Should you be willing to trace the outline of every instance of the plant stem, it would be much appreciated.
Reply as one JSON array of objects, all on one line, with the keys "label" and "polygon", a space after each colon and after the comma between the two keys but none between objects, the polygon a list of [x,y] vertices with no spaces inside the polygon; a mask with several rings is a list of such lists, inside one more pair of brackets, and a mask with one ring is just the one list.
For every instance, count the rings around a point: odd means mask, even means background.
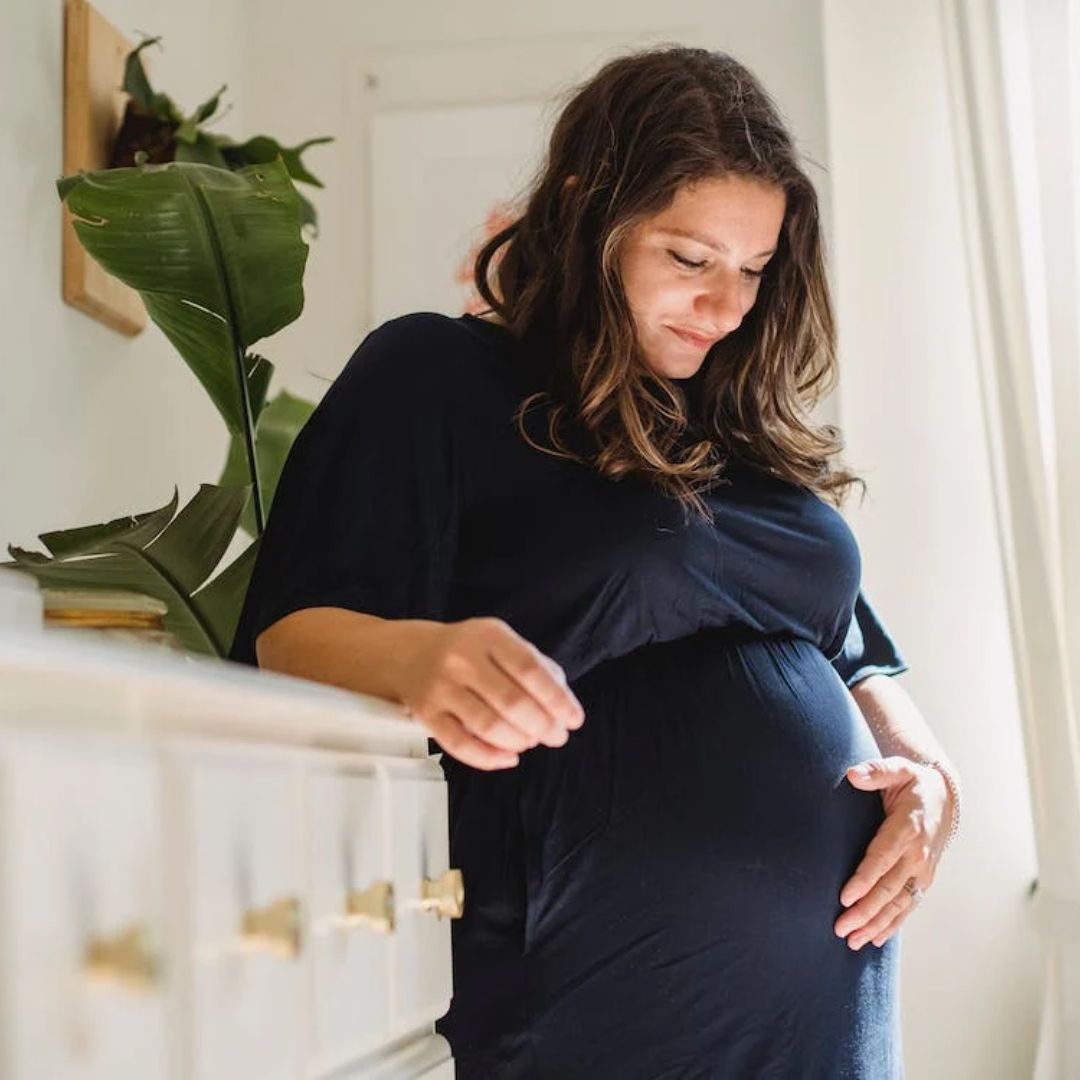
[{"label": "plant stem", "polygon": [[261,489],[256,456],[251,404],[244,363],[244,351],[234,337],[238,384],[240,388],[242,405],[243,433],[249,469],[252,480],[252,494],[257,540],[264,532],[264,522],[261,493]]}]

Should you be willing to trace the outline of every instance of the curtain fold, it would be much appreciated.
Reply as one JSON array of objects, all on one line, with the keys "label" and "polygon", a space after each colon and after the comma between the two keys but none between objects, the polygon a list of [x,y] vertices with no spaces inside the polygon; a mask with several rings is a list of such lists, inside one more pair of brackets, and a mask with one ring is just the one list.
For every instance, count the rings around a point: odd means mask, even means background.
[{"label": "curtain fold", "polygon": [[1030,909],[1043,944],[1044,991],[1035,1080],[1080,1077],[1080,603],[1080,0],[940,0],[970,291],[987,440],[1033,806],[1039,874]]}]

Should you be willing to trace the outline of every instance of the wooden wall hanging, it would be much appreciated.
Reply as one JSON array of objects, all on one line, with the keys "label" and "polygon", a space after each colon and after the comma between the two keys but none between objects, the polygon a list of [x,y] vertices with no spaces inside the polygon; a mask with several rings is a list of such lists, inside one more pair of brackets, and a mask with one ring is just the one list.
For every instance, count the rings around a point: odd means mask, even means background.
[{"label": "wooden wall hanging", "polygon": [[[127,96],[122,90],[125,57],[134,46],[86,0],[65,0],[65,54],[63,175],[106,168],[115,136],[123,117]],[[146,326],[147,316],[140,294],[109,274],[85,252],[75,233],[68,208],[63,204],[63,300],[124,335],[135,336]]]}]

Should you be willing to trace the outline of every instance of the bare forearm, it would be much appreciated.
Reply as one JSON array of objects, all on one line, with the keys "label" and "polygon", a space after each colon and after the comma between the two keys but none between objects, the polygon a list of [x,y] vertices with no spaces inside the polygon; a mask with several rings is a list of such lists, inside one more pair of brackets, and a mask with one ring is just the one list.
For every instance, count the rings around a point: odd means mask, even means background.
[{"label": "bare forearm", "polygon": [[400,674],[403,663],[422,636],[444,625],[427,620],[389,619],[336,607],[316,607],[293,612],[268,627],[256,640],[256,654],[260,667],[400,702]]},{"label": "bare forearm", "polygon": [[868,724],[882,756],[901,756],[913,759],[924,758],[950,764],[948,757],[913,700],[900,683],[892,676],[877,674],[857,682],[851,692]]}]

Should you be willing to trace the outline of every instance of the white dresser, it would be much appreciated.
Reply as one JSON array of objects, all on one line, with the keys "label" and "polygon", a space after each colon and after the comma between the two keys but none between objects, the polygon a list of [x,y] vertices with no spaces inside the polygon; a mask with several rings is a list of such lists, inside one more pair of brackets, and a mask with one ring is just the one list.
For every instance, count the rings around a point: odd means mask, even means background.
[{"label": "white dresser", "polygon": [[464,903],[461,875],[449,867],[446,788],[438,761],[427,754],[426,732],[390,703],[221,661],[193,658],[148,646],[99,643],[53,633],[0,629],[0,1076],[5,1080],[266,1080],[327,1077],[453,1078],[450,1047],[432,1026],[448,1007],[452,990],[450,920]]}]

